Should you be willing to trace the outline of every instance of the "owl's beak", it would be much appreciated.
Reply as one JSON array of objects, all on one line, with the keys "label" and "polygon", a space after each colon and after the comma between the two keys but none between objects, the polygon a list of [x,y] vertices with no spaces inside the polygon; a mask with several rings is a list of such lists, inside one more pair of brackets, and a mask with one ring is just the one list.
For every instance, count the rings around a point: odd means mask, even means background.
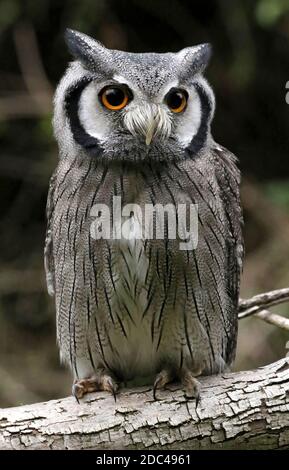
[{"label": "owl's beak", "polygon": [[168,114],[158,105],[145,102],[140,105],[135,107],[128,111],[124,118],[124,123],[127,129],[134,135],[140,134],[144,137],[146,146],[150,145],[156,136],[163,139],[167,138],[171,132],[171,123]]},{"label": "owl's beak", "polygon": [[150,145],[153,138],[154,137],[156,128],[157,128],[158,122],[154,118],[149,121],[145,137],[145,142],[148,147]]}]

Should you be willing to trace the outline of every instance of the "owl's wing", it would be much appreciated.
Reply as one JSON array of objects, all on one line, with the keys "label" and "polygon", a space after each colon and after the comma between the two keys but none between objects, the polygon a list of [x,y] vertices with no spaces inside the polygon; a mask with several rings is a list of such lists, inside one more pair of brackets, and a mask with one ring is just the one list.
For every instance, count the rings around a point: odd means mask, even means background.
[{"label": "owl's wing", "polygon": [[[238,308],[240,284],[240,278],[242,270],[244,251],[244,247],[242,231],[243,219],[242,211],[240,201],[239,189],[240,181],[240,173],[236,165],[237,159],[234,155],[225,148],[217,144],[213,151],[218,164],[216,166],[216,176],[218,180],[227,220],[228,222],[228,229],[229,235],[226,241],[227,247],[227,291],[236,314],[235,325],[236,330],[238,320],[237,316]],[[235,353],[235,344],[228,344],[227,355],[226,361],[229,365],[232,360]],[[232,338],[236,337],[233,331]]]},{"label": "owl's wing", "polygon": [[44,265],[45,269],[46,277],[47,288],[49,295],[54,296],[55,292],[55,273],[54,268],[53,245],[53,241],[51,228],[52,220],[54,209],[54,195],[56,175],[54,172],[50,180],[47,202],[46,208],[46,212],[47,224],[45,241],[44,254]]}]

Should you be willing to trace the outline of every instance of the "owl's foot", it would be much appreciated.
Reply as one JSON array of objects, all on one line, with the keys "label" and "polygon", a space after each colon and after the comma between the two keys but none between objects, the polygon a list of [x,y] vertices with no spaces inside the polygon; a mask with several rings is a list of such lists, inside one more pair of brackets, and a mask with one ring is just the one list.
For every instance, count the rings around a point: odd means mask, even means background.
[{"label": "owl's foot", "polygon": [[169,383],[174,379],[174,377],[171,371],[166,369],[164,369],[159,373],[157,375],[154,383],[153,390],[153,394],[154,400],[157,400],[156,391],[159,389],[163,389]]},{"label": "owl's foot", "polygon": [[75,380],[75,381],[72,387],[72,394],[76,399],[78,403],[81,398],[87,393],[98,391],[105,391],[110,392],[113,396],[116,402],[116,395],[118,390],[118,386],[115,382],[109,375],[105,374],[100,374],[90,378],[79,380]]},{"label": "owl's foot", "polygon": [[185,390],[185,392],[186,398],[190,399],[195,398],[196,400],[196,407],[198,406],[200,399],[200,383],[195,377],[193,373],[189,370],[185,370],[182,374],[182,383]]}]

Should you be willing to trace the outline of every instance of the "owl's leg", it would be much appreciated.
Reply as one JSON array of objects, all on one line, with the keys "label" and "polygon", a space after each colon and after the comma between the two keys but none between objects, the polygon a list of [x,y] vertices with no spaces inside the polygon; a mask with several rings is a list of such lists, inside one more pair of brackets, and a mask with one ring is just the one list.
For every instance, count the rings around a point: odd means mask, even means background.
[{"label": "owl's leg", "polygon": [[79,380],[75,380],[72,389],[72,393],[78,402],[80,398],[81,398],[87,393],[98,391],[107,391],[111,393],[116,401],[116,397],[118,386],[111,376],[104,372],[101,372],[89,378]]},{"label": "owl's leg", "polygon": [[186,397],[190,399],[191,398],[195,398],[196,400],[196,408],[200,400],[200,383],[196,378],[196,376],[200,375],[202,371],[197,371],[197,374],[190,370],[186,369],[182,371],[181,376],[182,383],[185,390]]},{"label": "owl's leg", "polygon": [[157,400],[156,391],[159,389],[163,389],[168,383],[172,382],[175,377],[174,376],[174,375],[170,369],[163,369],[162,371],[157,374],[154,384],[153,389],[153,396],[155,400]]}]

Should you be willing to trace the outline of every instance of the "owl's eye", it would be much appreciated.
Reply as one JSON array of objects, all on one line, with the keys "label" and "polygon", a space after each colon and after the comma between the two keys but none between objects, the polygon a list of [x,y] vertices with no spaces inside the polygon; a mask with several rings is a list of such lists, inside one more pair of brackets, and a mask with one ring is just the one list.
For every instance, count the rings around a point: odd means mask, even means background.
[{"label": "owl's eye", "polygon": [[119,87],[114,86],[110,86],[103,89],[100,93],[100,99],[102,103],[107,109],[116,111],[120,110],[126,106],[129,100],[129,95],[126,89]]},{"label": "owl's eye", "polygon": [[182,112],[185,108],[187,104],[188,96],[187,92],[185,90],[177,89],[171,89],[168,93],[165,98],[165,102],[172,112],[177,113],[178,113]]}]

